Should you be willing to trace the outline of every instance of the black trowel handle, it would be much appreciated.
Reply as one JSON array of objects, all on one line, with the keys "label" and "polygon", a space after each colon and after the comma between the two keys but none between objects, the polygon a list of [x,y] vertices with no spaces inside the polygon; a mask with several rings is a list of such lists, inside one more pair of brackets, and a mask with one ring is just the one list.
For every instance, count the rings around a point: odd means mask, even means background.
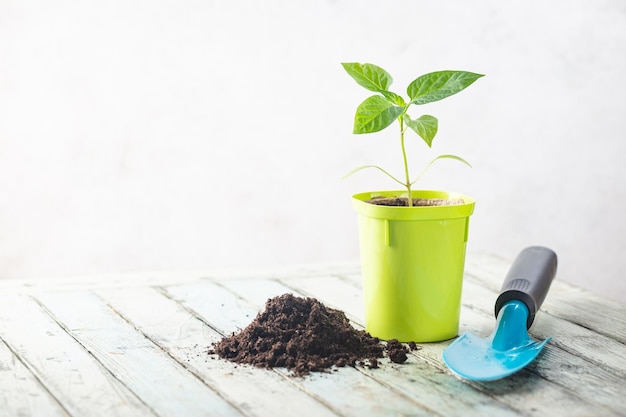
[{"label": "black trowel handle", "polygon": [[536,313],[542,304],[547,294],[552,281],[556,273],[557,265],[557,257],[554,251],[547,248],[538,246],[524,248],[517,257],[511,267],[505,279],[500,293],[496,301],[495,308],[496,318],[500,310],[506,302],[513,300],[523,301],[528,308],[529,312],[527,323],[527,329],[532,325]]}]

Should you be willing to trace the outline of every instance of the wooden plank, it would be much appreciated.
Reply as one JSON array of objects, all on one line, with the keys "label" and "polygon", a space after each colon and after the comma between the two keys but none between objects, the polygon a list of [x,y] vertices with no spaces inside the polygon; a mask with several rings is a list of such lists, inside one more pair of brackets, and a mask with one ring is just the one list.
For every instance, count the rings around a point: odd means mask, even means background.
[{"label": "wooden plank", "polygon": [[276,372],[252,367],[242,367],[228,361],[216,360],[214,356],[210,358],[207,352],[208,347],[223,337],[181,306],[150,287],[118,290],[102,290],[97,293],[114,309],[151,340],[208,385],[219,391],[228,401],[234,404],[248,416],[290,416],[313,417],[338,416],[334,412],[298,388]]},{"label": "wooden plank", "polygon": [[[41,308],[33,299],[25,296],[5,296],[0,298],[0,335],[35,376],[55,398],[58,405],[48,405],[51,399],[41,399],[41,406],[46,410],[32,415],[63,415],[63,409],[70,415],[81,416],[146,416],[154,414],[105,369],[94,361],[92,356],[71,337],[50,317]],[[41,397],[40,388],[23,392],[15,388],[16,381],[3,381],[2,386],[13,385],[5,395],[12,397],[9,401],[22,401],[15,399],[31,395]],[[28,400],[22,404],[28,406]],[[24,384],[32,385],[31,381]]]},{"label": "wooden plank", "polygon": [[194,283],[163,287],[164,293],[201,317],[204,321],[225,336],[239,331],[246,327],[256,316],[258,312],[257,308],[251,304],[239,298],[235,297],[225,289],[207,280]]},{"label": "wooden plank", "polygon": [[[621,304],[560,281],[559,271],[542,307],[544,311],[578,325],[589,329],[625,344],[626,344],[626,304]],[[486,254],[478,254],[467,258],[467,269],[469,278],[481,283],[494,292],[498,293],[502,282],[513,261]]]},{"label": "wooden plank", "polygon": [[272,279],[240,279],[234,280],[220,281],[219,284],[251,303],[259,310],[263,309],[267,300],[285,294],[302,295],[276,280]]},{"label": "wooden plank", "polygon": [[59,416],[69,416],[66,412],[51,394],[43,386],[1,339],[0,342],[0,417],[21,417],[43,415],[54,417]]},{"label": "wooden plank", "polygon": [[[458,407],[462,403],[465,415],[504,415],[512,411],[495,402],[488,402],[484,396],[468,385],[456,379],[452,380],[439,369],[427,366],[422,362],[416,361],[409,366],[385,365],[395,367],[397,371],[395,375],[388,372],[369,371],[365,369],[361,372],[369,373],[371,377],[400,390],[406,388],[410,389],[419,387],[418,391],[423,393],[419,400],[426,401],[430,400],[436,403],[429,405],[439,411],[446,410],[451,416]],[[315,288],[332,288],[328,298],[323,299],[328,305],[339,304],[347,307],[350,316],[355,317],[361,308],[359,292],[355,292],[355,286],[334,277],[314,277],[306,279],[285,280],[298,282],[297,288],[307,287],[305,294],[315,296]],[[280,284],[263,284],[257,281],[229,281],[222,284],[247,298],[255,299],[257,303],[264,298],[288,292],[294,292],[294,289]],[[435,362],[441,367],[440,353],[447,344],[442,344],[436,349],[429,349],[428,362]],[[578,409],[581,413],[589,411],[595,412],[599,409],[594,406],[586,405]],[[485,328],[493,326],[488,317],[484,317]],[[555,403],[546,398],[547,409]],[[490,391],[491,385],[486,383],[482,390]],[[263,288],[273,287],[270,292],[263,294]],[[448,395],[455,397],[455,401],[446,400]],[[468,401],[468,395],[474,395],[473,402]],[[438,344],[427,344],[430,348]],[[407,384],[407,378],[414,383]],[[528,379],[533,376],[526,372]],[[608,398],[614,402],[615,396]],[[499,390],[493,393],[499,395]],[[437,391],[438,386],[443,389]]]},{"label": "wooden plank", "polygon": [[[582,358],[564,351],[550,342],[538,358],[527,367],[528,370],[556,384],[567,388],[579,397],[592,404],[611,410],[618,414],[624,408],[618,399],[626,397],[626,378],[620,377],[599,367],[595,366]],[[475,328],[481,326],[482,330],[474,332],[480,336],[487,337],[492,331],[496,321],[485,312],[480,312],[469,309],[465,311],[465,320]]]},{"label": "wooden plank", "polygon": [[[354,368],[345,367],[334,370],[331,374],[314,372],[296,382],[303,388],[330,403],[336,408],[342,410],[343,415],[356,417],[367,416],[387,416],[391,417],[404,416],[443,416],[439,410],[425,408],[424,405],[414,400],[414,393],[410,396],[405,396],[392,390],[360,372]],[[276,370],[288,377],[288,372],[283,367]]]},{"label": "wooden plank", "polygon": [[346,274],[358,272],[361,269],[358,260],[342,262],[318,262],[311,264],[277,265],[262,267],[245,267],[225,268],[217,270],[205,271],[197,276],[209,280],[222,282],[234,279],[249,279],[270,280],[279,277],[304,277],[334,274]]},{"label": "wooden plank", "polygon": [[[506,379],[489,383],[469,382],[453,377],[442,362],[440,353],[450,342],[425,344],[401,366],[384,360],[380,369],[344,368],[332,374],[316,374],[303,378],[292,377],[285,369],[265,370],[214,359],[205,353],[206,345],[249,324],[268,298],[285,292],[314,296],[330,306],[345,311],[356,327],[362,326],[361,282],[357,264],[346,264],[336,270],[332,265],[244,271],[238,269],[222,273],[138,275],[127,282],[125,277],[77,283],[70,279],[54,284],[0,284],[4,293],[41,295],[45,308],[29,297],[0,296],[0,417],[19,415],[193,415],[180,404],[163,406],[176,395],[164,391],[185,391],[190,387],[196,393],[173,401],[187,404],[191,397],[211,403],[205,392],[212,393],[223,406],[222,415],[351,415],[524,415],[533,416],[624,415],[620,403],[626,392],[626,352],[624,342],[626,307],[556,281],[531,331],[535,338],[554,337],[539,358],[522,371]],[[492,309],[494,298],[511,262],[489,256],[469,256],[461,319],[462,328],[487,336],[495,325]],[[145,367],[153,367],[137,385],[130,384]],[[198,415],[212,415],[207,409],[194,408]],[[174,376],[162,363],[176,369]],[[98,287],[97,295],[84,290]],[[145,286],[164,286],[155,290]],[[153,388],[158,393],[145,394]]]},{"label": "wooden plank", "polygon": [[[568,353],[567,358],[575,357],[582,360],[581,365],[594,370],[599,369],[613,374],[626,381],[626,346],[620,342],[551,314],[542,309],[537,315],[530,332],[537,339],[553,338],[551,344]],[[482,312],[486,316],[492,318],[494,327],[496,323],[492,307],[497,295],[493,292],[481,285],[467,281],[464,292],[464,304],[474,310]]]},{"label": "wooden plank", "polygon": [[177,272],[163,271],[161,272],[141,272],[131,273],[97,274],[85,276],[59,277],[28,279],[16,279],[0,280],[0,294],[30,294],[46,292],[73,291],[103,288],[127,288],[153,286],[176,283],[192,282],[196,280],[206,272],[182,271]]},{"label": "wooden plank", "polygon": [[[543,373],[540,378],[534,373],[539,373],[538,362],[545,358],[539,357],[530,367],[511,377],[489,383],[469,383],[474,387],[522,413],[533,415],[554,415],[555,408],[568,409],[575,409],[575,411],[568,411],[567,415],[590,415],[600,412],[604,415],[615,413],[607,408],[609,403],[613,411],[618,406],[620,397],[614,397],[615,392],[610,393],[601,401],[597,401],[595,397],[586,392],[584,386],[567,383],[564,388],[559,381],[549,381]],[[338,303],[344,311],[354,317],[358,317],[360,323],[363,323],[363,310],[355,301],[360,290],[341,279],[334,277],[327,277],[326,279],[314,278],[301,278],[289,280],[287,284],[293,288],[326,301],[332,306],[338,308]],[[414,352],[416,356],[424,358],[444,372],[449,372],[441,360],[441,353],[449,343],[423,344],[421,350]],[[493,330],[493,322],[487,316],[472,314],[470,309],[464,309],[464,321],[472,328]],[[533,403],[532,413],[525,409],[525,404]],[[570,373],[568,377],[570,382],[576,380],[577,376]],[[565,376],[567,371],[563,370],[561,377]],[[354,294],[350,295],[351,290]]]},{"label": "wooden plank", "polygon": [[[538,339],[544,339],[548,337],[554,338],[551,343],[566,352],[591,363],[585,366],[597,366],[620,377],[626,377],[626,346],[619,341],[586,327],[582,327],[564,318],[560,315],[556,316],[542,308],[530,332]],[[493,317],[493,308],[499,289],[496,284],[485,284],[486,275],[480,281],[468,274],[465,280],[463,295],[463,305],[484,313]],[[549,297],[557,304],[562,297],[570,297],[562,291],[555,294],[551,293]],[[348,276],[355,286],[360,287],[360,276]],[[566,286],[562,283],[554,283],[557,285]],[[604,326],[611,326],[606,322]],[[495,327],[495,317],[493,323]]]},{"label": "wooden plank", "polygon": [[[406,396],[389,389],[353,368],[339,368],[333,375],[314,373],[304,378],[292,377],[286,369],[276,367],[276,371],[281,373],[301,389],[321,399],[335,410],[341,410],[342,415],[351,416],[374,416],[421,415],[425,416],[440,415],[436,410],[424,409],[423,405]],[[178,301],[210,323],[211,327],[220,329],[222,334],[231,334],[244,328],[251,322],[259,308],[240,298],[234,297],[232,292],[214,283],[206,281],[197,284],[168,287],[164,290]]]},{"label": "wooden plank", "polygon": [[38,298],[71,335],[119,380],[154,410],[157,415],[178,416],[229,416],[243,414],[174,360],[165,352],[137,331],[92,293],[81,291],[77,292],[39,294]]},{"label": "wooden plank", "polygon": [[[384,385],[407,396],[415,398],[421,403],[423,408],[435,410],[442,415],[456,415],[459,409],[463,409],[463,416],[512,416],[518,413],[499,403],[494,401],[455,378],[451,378],[439,369],[422,360],[418,357],[411,355],[404,365],[397,365],[386,359],[381,360],[381,368],[373,370],[360,367],[357,370]],[[261,307],[266,299],[286,293],[292,293],[303,296],[292,288],[273,280],[264,281],[258,280],[237,280],[220,283],[239,295]],[[353,294],[348,294],[353,306],[362,304]],[[337,278],[327,277],[315,277],[311,280],[325,280],[329,278],[335,285]],[[338,297],[345,293],[338,288]],[[349,289],[354,292],[354,286]]]},{"label": "wooden plank", "polygon": [[[529,369],[554,383],[567,387],[589,402],[618,412],[621,408],[616,399],[626,396],[626,348],[623,344],[603,335],[542,311],[538,314],[530,333],[539,340],[552,336],[553,338],[541,358],[530,365]],[[494,285],[487,286],[470,276],[466,279],[464,288],[462,320],[465,327],[483,336],[488,336],[493,330],[495,323],[493,308],[497,294],[493,289]],[[357,286],[360,281],[353,281]]]}]

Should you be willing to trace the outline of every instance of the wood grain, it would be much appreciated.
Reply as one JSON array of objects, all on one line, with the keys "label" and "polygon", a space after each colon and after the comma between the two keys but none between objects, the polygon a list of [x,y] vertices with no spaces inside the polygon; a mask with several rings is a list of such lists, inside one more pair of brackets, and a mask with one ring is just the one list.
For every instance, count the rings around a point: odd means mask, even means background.
[{"label": "wood grain", "polygon": [[[268,298],[289,292],[295,295],[315,297],[329,306],[343,310],[356,328],[364,328],[359,264],[349,263],[271,268],[254,268],[176,273],[144,273],[38,281],[0,281],[0,416],[269,416],[529,416],[626,416],[622,402],[626,395],[626,307],[564,283],[557,278],[530,332],[535,339],[553,338],[535,362],[511,377],[487,383],[466,381],[453,376],[442,362],[441,353],[452,341],[423,344],[401,366],[383,358],[380,368],[348,367],[297,378],[284,369],[264,369],[234,364],[207,353],[211,344],[246,327],[263,308]],[[468,255],[461,314],[461,332],[470,331],[486,337],[494,328],[493,304],[511,261],[484,254]]]}]

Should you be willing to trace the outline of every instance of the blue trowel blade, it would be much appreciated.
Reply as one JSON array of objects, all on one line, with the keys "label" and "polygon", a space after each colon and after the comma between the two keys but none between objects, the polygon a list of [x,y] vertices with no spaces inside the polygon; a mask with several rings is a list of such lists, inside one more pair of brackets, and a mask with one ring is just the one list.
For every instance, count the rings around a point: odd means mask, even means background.
[{"label": "blue trowel blade", "polygon": [[443,353],[443,361],[454,373],[463,378],[471,380],[484,381],[496,380],[510,375],[522,369],[535,359],[550,338],[540,342],[533,341],[527,333],[526,324],[528,316],[528,310],[524,303],[517,301],[511,301],[503,306],[498,315],[497,326],[493,334],[487,338],[481,338],[470,332],[466,332],[451,344]]}]

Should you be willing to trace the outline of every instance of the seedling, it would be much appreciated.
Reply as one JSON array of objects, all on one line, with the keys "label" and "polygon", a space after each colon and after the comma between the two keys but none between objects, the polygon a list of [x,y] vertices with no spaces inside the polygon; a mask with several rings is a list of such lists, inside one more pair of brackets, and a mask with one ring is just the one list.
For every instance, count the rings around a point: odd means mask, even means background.
[{"label": "seedling", "polygon": [[404,168],[404,180],[400,180],[379,166],[373,165],[361,166],[351,171],[347,176],[366,168],[376,168],[407,189],[408,205],[412,207],[411,188],[435,161],[441,159],[455,159],[471,167],[471,165],[461,157],[449,154],[440,155],[433,159],[415,179],[411,180],[405,144],[405,133],[409,128],[419,135],[430,149],[438,128],[438,119],[431,115],[423,115],[415,119],[411,118],[407,112],[411,105],[421,105],[441,100],[462,91],[483,75],[464,71],[452,71],[448,70],[428,73],[419,77],[410,83],[407,88],[408,102],[401,96],[388,90],[393,81],[390,74],[380,67],[373,64],[349,63],[342,63],[343,67],[352,78],[360,85],[370,91],[378,93],[367,98],[358,107],[355,115],[353,133],[358,134],[372,133],[380,131],[391,125],[394,121],[398,121],[400,132],[400,142]]}]

